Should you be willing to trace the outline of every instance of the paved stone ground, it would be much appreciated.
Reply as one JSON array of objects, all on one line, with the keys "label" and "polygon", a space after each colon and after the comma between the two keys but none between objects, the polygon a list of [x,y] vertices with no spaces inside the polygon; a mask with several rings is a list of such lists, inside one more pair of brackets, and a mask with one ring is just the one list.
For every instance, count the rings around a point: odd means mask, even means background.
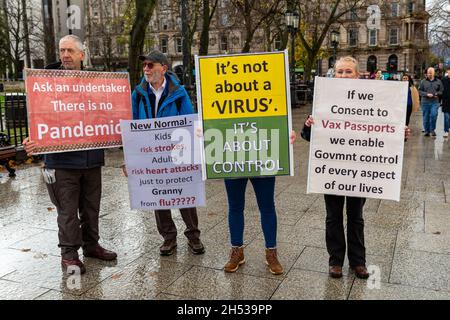
[{"label": "paved stone ground", "polygon": [[[415,113],[412,118],[413,137],[406,143],[401,202],[368,199],[365,207],[367,263],[379,267],[381,274],[380,289],[368,289],[367,281],[357,279],[347,271],[347,263],[343,279],[332,279],[328,277],[324,224],[325,211],[323,197],[315,194],[305,194],[309,144],[301,139],[295,144],[295,177],[277,178],[276,199],[279,223],[278,228],[279,255],[286,272],[280,276],[271,275],[264,262],[264,246],[257,208],[252,188],[248,188],[246,211],[245,250],[247,261],[235,274],[225,274],[222,269],[228,258],[229,248],[226,195],[222,181],[207,181],[207,207],[199,210],[200,227],[207,252],[200,257],[189,254],[184,236],[180,231],[177,254],[169,257],[159,257],[158,250],[161,240],[157,232],[153,213],[130,211],[126,181],[118,167],[123,158],[120,150],[107,151],[107,164],[103,170],[104,182],[100,224],[101,244],[118,252],[117,263],[106,263],[84,257],[88,272],[82,277],[80,289],[69,289],[66,278],[61,271],[57,235],[56,211],[49,199],[37,165],[21,166],[16,179],[12,180],[3,175],[0,181],[0,299],[439,299],[450,299],[450,157],[449,140],[442,137],[442,114],[438,118],[437,139],[423,137],[420,131],[421,113]],[[294,128],[299,132],[310,107],[303,107],[294,111]],[[174,211],[175,222],[181,231],[184,225],[178,212]]]}]

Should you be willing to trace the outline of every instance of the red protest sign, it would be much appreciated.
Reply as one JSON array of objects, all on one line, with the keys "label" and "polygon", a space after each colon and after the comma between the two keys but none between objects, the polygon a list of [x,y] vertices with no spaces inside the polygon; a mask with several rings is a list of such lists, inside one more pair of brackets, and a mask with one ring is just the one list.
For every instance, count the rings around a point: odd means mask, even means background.
[{"label": "red protest sign", "polygon": [[122,146],[120,127],[120,119],[127,120],[131,119],[131,93],[128,73],[93,72],[89,71],[65,70],[48,70],[26,69],[25,85],[27,94],[27,108],[29,125],[30,139],[36,142],[36,154],[106,148]]}]

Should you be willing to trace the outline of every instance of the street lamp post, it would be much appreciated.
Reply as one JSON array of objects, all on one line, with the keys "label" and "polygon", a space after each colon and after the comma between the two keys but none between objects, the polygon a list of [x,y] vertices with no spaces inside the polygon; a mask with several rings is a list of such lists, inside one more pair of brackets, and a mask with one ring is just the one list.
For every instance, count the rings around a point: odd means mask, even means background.
[{"label": "street lamp post", "polygon": [[286,11],[285,16],[286,23],[288,30],[291,36],[291,62],[290,66],[291,74],[291,92],[292,106],[295,107],[296,105],[296,97],[295,86],[296,82],[295,73],[295,36],[297,32],[300,18],[299,13],[295,11],[291,12],[292,11]]},{"label": "street lamp post", "polygon": [[337,48],[339,44],[339,37],[340,33],[338,31],[334,30],[332,31],[331,32],[331,44],[333,48],[333,66],[331,67],[334,67],[336,62],[337,56]]}]

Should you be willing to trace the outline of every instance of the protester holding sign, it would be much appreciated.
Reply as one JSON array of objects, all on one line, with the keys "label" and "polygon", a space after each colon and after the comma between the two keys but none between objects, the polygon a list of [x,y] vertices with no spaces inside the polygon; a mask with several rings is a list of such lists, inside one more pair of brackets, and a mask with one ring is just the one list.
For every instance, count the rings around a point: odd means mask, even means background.
[{"label": "protester holding sign", "polygon": [[[354,80],[327,80],[331,81],[340,81],[341,85],[351,86],[347,91],[337,85],[332,102],[328,97],[331,93],[315,92],[315,112],[322,116],[319,124],[315,127],[313,140],[318,149],[310,150],[310,175],[308,181],[308,193],[312,184],[312,190],[320,190],[324,195],[326,207],[326,243],[329,256],[329,275],[334,278],[342,278],[342,267],[345,259],[346,243],[343,222],[344,203],[346,202],[347,220],[347,239],[349,266],[358,278],[367,279],[369,275],[366,266],[365,254],[363,209],[366,199],[361,194],[376,197],[386,196],[390,198],[399,197],[402,151],[397,146],[410,133],[407,127],[403,135],[406,99],[406,83],[382,83],[375,85],[372,91],[360,92],[364,87]],[[353,57],[343,57],[336,62],[336,78],[358,79],[358,63]],[[302,131],[302,137],[310,142],[311,128],[315,120],[309,115]],[[404,95],[399,95],[395,105],[389,107],[389,102],[393,100],[389,94],[383,92],[388,89],[393,90],[404,90]],[[392,155],[398,153],[392,158],[398,161],[386,162],[386,154]],[[331,115],[335,117],[332,121],[322,118]],[[311,172],[316,173],[314,181],[310,181]],[[334,160],[320,163],[325,158]],[[321,175],[327,177],[319,182]],[[365,131],[367,138],[361,136]],[[317,89],[323,84],[318,82]],[[321,191],[330,189],[330,193]],[[326,147],[332,151],[327,153]],[[339,106],[346,103],[345,107]]]},{"label": "protester holding sign", "polygon": [[[175,75],[168,71],[169,63],[166,56],[161,52],[157,50],[153,50],[147,55],[138,56],[143,63],[144,76],[141,82],[133,91],[132,98],[133,119],[150,119],[180,115],[193,114],[193,109],[190,99],[185,89],[179,83]],[[155,214],[158,231],[164,239],[163,243],[160,247],[160,254],[165,256],[173,254],[177,244],[177,230],[174,222],[171,216],[171,210],[155,210]],[[198,228],[198,219],[196,207],[192,208],[181,208],[180,213],[186,225],[185,235],[188,239],[188,245],[192,253],[197,254],[203,254],[205,250],[200,238],[200,231]],[[127,175],[125,166],[123,166],[124,174]]]},{"label": "protester holding sign", "polygon": [[[58,212],[58,228],[59,246],[61,250],[63,270],[69,273],[76,273],[78,267],[81,274],[87,272],[84,264],[79,259],[78,250],[82,245],[84,257],[91,257],[103,260],[116,260],[117,253],[105,249],[98,244],[99,238],[99,216],[101,193],[101,168],[104,164],[104,152],[100,149],[92,150],[46,154],[44,158],[45,166],[43,170],[45,180],[50,197]],[[59,51],[61,63],[53,64],[46,68],[50,69],[81,70],[84,51],[82,42],[77,36],[69,35],[62,38],[59,43]],[[35,142],[27,138],[22,142],[28,155],[32,155],[37,148]]]},{"label": "protester holding sign", "polygon": [[[363,207],[367,198],[341,196],[324,194],[327,214],[326,221],[326,243],[328,252],[330,256],[329,261],[329,273],[331,277],[336,278],[342,277],[342,267],[344,262],[346,246],[343,222],[343,211],[344,203],[346,200],[347,216],[347,237],[349,266],[354,270],[357,277],[366,279],[370,276],[365,265],[364,227],[363,212]],[[358,79],[359,75],[357,61],[351,57],[343,57],[338,60],[335,65],[335,78],[349,78]],[[310,139],[311,126],[314,122],[310,115],[306,121],[301,134],[303,138],[309,141]]]},{"label": "protester holding sign", "polygon": [[265,242],[265,256],[270,272],[277,275],[283,273],[283,268],[278,260],[276,244],[277,222],[274,199],[275,175],[293,175],[293,164],[292,143],[295,138],[292,128],[288,92],[287,51],[266,53],[225,55],[196,57],[197,90],[199,105],[199,112],[202,117],[202,128],[204,132],[203,165],[205,179],[216,179],[224,178],[228,199],[228,217],[231,242],[230,258],[224,267],[224,272],[235,272],[245,262],[243,245],[245,196],[248,180],[252,183],[257,199]]},{"label": "protester holding sign", "polygon": [[[245,262],[243,242],[244,226],[244,214],[246,187],[249,179],[253,186],[260,212],[261,223],[264,235],[266,250],[265,248],[266,262],[270,272],[275,275],[283,274],[284,270],[278,259],[276,243],[277,229],[277,220],[274,197],[275,187],[275,177],[260,177],[258,178],[245,178],[225,179],[225,184],[228,200],[229,209],[228,212],[228,217],[231,245],[230,258],[224,267],[224,271],[229,272],[234,272]],[[293,144],[296,138],[295,132],[291,132],[290,143]]]}]

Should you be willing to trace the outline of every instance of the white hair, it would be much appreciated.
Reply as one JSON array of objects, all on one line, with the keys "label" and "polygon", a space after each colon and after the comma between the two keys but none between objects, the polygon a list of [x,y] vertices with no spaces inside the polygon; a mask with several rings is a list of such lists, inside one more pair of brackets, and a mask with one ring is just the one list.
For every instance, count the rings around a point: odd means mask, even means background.
[{"label": "white hair", "polygon": [[61,38],[59,42],[59,46],[61,46],[61,43],[64,41],[68,41],[66,40],[72,41],[74,42],[80,51],[84,52],[84,46],[81,40],[78,36],[71,34],[70,34]]},{"label": "white hair", "polygon": [[360,74],[359,73],[359,65],[356,59],[351,56],[346,56],[339,58],[335,64],[335,69],[337,65],[342,62],[350,62],[354,64],[356,73]]}]

